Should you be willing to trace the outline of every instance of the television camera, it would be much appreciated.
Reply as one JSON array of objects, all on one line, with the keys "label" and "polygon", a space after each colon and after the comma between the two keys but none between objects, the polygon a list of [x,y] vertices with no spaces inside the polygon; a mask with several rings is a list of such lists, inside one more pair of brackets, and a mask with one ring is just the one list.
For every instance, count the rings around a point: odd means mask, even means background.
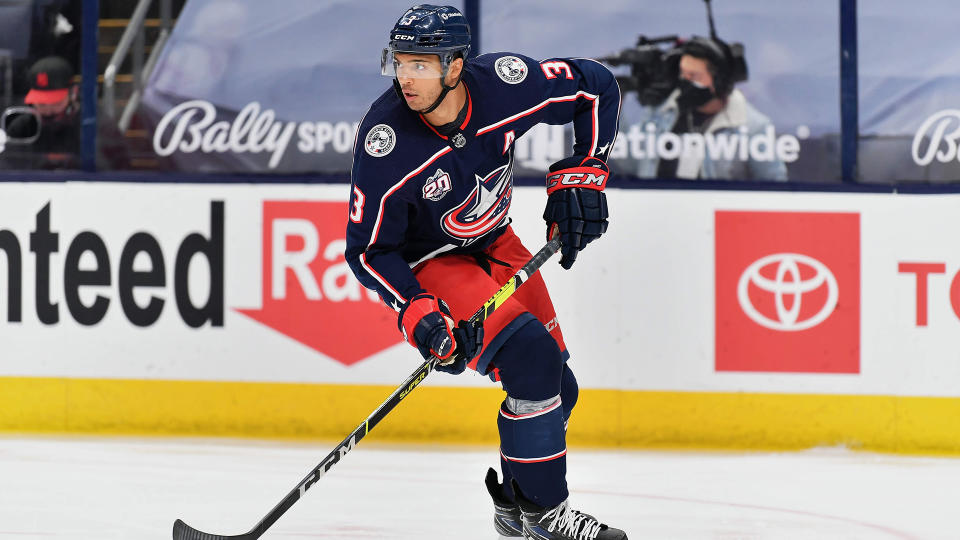
[{"label": "television camera", "polygon": [[710,38],[694,37],[688,40],[672,35],[649,38],[643,35],[639,36],[636,45],[609,56],[596,59],[611,66],[629,66],[630,70],[629,74],[616,76],[622,93],[635,92],[640,103],[645,106],[655,106],[663,102],[676,87],[679,75],[679,62],[687,47],[696,46],[702,53],[705,45],[708,53],[712,48],[718,51],[719,58],[711,58],[717,69],[723,72],[721,78],[730,89],[733,83],[747,81],[747,68],[744,53],[744,46],[740,43],[726,43],[718,38],[715,28],[710,0],[704,0],[710,33]]}]

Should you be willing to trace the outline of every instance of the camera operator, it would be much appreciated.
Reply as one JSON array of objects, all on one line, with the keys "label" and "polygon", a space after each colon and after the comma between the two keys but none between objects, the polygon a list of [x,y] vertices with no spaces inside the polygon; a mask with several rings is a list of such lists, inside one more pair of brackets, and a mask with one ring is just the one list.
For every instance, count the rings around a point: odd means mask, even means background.
[{"label": "camera operator", "polygon": [[12,107],[3,112],[2,121],[7,138],[6,152],[0,155],[3,159],[5,168],[76,168],[79,164],[79,104],[78,99],[79,87],[73,83],[73,69],[65,59],[55,56],[49,56],[36,61],[28,72],[29,91],[24,98],[23,106]]},{"label": "camera operator", "polygon": [[[754,135],[763,133],[771,123],[770,119],[751,105],[742,92],[734,87],[735,83],[746,80],[746,63],[742,56],[742,47],[735,53],[728,44],[718,39],[696,36],[680,45],[676,87],[661,104],[642,107],[640,124],[647,130],[649,136],[672,132],[678,136],[675,140],[683,141],[678,156],[671,159],[659,157],[656,152],[648,153],[637,165],[637,175],[646,178],[717,179],[748,179],[783,181],[787,180],[786,165],[779,159],[759,160],[742,152],[718,151],[704,143],[709,136],[713,142],[723,137],[728,142],[737,140],[742,145]],[[683,134],[702,134],[698,138]]]}]

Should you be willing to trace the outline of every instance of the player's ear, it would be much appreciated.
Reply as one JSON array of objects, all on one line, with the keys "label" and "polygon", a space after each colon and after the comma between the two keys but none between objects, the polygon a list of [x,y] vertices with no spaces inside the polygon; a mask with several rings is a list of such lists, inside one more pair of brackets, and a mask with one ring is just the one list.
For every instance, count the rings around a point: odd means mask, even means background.
[{"label": "player's ear", "polygon": [[448,75],[447,80],[448,84],[457,81],[459,78],[463,69],[464,61],[462,57],[458,57],[451,61],[450,65],[448,69]]}]

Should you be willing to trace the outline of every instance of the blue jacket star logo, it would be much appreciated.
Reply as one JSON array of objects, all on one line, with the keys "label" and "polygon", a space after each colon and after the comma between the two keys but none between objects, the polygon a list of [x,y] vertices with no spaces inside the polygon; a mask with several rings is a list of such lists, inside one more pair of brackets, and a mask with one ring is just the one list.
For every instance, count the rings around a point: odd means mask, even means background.
[{"label": "blue jacket star logo", "polygon": [[442,228],[449,235],[463,242],[464,247],[494,229],[505,220],[511,202],[513,157],[512,152],[507,163],[495,169],[484,176],[475,175],[476,186],[462,203],[445,213],[442,219]]}]

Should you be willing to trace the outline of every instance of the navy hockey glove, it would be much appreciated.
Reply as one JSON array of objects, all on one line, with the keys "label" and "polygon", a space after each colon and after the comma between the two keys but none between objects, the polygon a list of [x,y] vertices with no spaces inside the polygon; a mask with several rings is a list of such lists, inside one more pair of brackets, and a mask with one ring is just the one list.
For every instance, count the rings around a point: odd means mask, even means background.
[{"label": "navy hockey glove", "polygon": [[483,329],[463,321],[455,326],[448,307],[445,302],[430,294],[422,293],[413,297],[404,305],[399,314],[398,325],[406,340],[419,350],[425,360],[433,356],[439,359],[437,370],[458,374],[464,371],[466,364],[479,353],[482,347]]},{"label": "navy hockey glove", "polygon": [[452,330],[457,343],[457,348],[454,352],[454,359],[448,363],[439,363],[435,366],[437,370],[456,375],[461,373],[465,370],[467,363],[478,355],[482,349],[483,337],[483,327],[474,325],[467,321],[461,320],[456,328]]},{"label": "navy hockey glove", "polygon": [[573,156],[552,164],[546,181],[548,198],[543,217],[547,224],[548,240],[555,224],[558,228],[561,244],[561,257],[560,264],[566,269],[570,269],[575,261],[579,251],[585,248],[587,244],[598,238],[608,229],[608,211],[606,197],[603,191],[610,174],[606,163],[597,157]]}]

